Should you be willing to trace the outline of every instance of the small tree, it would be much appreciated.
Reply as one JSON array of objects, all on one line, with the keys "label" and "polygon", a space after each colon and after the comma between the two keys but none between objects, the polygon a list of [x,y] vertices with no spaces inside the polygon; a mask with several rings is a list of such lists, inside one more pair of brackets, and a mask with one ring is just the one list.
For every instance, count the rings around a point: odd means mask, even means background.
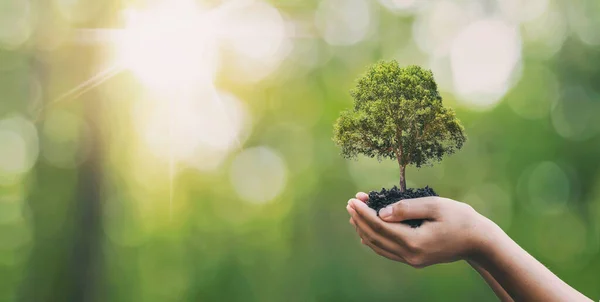
[{"label": "small tree", "polygon": [[361,154],[380,160],[385,158],[394,159],[398,162],[400,173],[400,189],[403,193],[406,189],[405,169],[408,164],[420,167],[433,161],[440,161],[445,154],[451,154],[462,147],[466,139],[463,127],[452,109],[444,107],[431,71],[415,66],[400,67],[397,61],[393,60],[387,62],[383,61],[372,65],[364,75],[358,79],[356,88],[351,91],[354,102],[354,108],[343,112],[336,122],[334,128],[334,140],[341,148],[341,154],[346,158],[353,158]]}]

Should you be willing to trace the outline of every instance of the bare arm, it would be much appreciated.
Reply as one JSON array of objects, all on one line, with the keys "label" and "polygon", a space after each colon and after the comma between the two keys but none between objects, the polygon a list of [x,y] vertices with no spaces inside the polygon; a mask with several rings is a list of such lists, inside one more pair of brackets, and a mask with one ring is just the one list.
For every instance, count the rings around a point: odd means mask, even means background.
[{"label": "bare arm", "polygon": [[[363,202],[366,194],[360,192],[355,199],[350,200],[347,209],[351,216],[350,222],[355,226],[362,242],[370,247],[378,254],[393,260],[405,263],[418,268],[439,263],[466,260],[478,271],[502,301],[511,301],[511,298],[518,301],[592,301],[564,282],[519,246],[493,222],[481,215],[465,204],[445,198],[431,197],[400,201],[380,211],[379,216]],[[408,219],[427,219],[421,227],[414,229],[407,225],[396,223]]]},{"label": "bare arm", "polygon": [[483,228],[488,234],[483,240],[484,244],[479,255],[475,256],[475,261],[498,281],[514,300],[521,301],[592,301],[567,284],[523,249],[496,225],[487,219]]},{"label": "bare arm", "polygon": [[466,261],[477,271],[490,287],[494,292],[496,296],[501,300],[499,301],[508,302],[512,302],[514,301],[508,293],[504,289],[495,279],[492,275],[478,264],[471,260]]}]

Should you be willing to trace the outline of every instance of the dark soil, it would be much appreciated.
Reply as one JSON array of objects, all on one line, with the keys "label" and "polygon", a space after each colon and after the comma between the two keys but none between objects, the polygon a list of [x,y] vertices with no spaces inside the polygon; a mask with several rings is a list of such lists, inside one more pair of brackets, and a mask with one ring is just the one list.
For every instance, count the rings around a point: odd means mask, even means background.
[{"label": "dark soil", "polygon": [[[432,188],[428,187],[415,189],[409,188],[405,192],[401,192],[400,189],[395,186],[391,189],[387,191],[384,187],[380,192],[372,191],[368,194],[369,196],[368,206],[373,209],[377,211],[377,215],[379,215],[379,210],[402,199],[408,199],[431,196],[438,196]],[[406,220],[401,222],[409,225],[414,228],[421,226],[424,220],[416,219],[418,220]]]}]

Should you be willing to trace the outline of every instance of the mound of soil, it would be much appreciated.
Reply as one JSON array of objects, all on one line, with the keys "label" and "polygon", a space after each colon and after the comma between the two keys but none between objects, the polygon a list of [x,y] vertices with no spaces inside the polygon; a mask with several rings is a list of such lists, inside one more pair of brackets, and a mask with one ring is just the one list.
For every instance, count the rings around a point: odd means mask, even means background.
[{"label": "mound of soil", "polygon": [[[395,186],[391,189],[387,191],[384,187],[380,192],[372,191],[368,194],[369,196],[368,206],[373,209],[377,211],[377,215],[379,215],[379,210],[387,206],[387,205],[395,203],[400,200],[431,196],[438,196],[433,189],[427,186],[423,188],[414,189],[410,188],[403,192]],[[402,222],[409,225],[414,228],[421,226],[424,220],[406,220]]]}]

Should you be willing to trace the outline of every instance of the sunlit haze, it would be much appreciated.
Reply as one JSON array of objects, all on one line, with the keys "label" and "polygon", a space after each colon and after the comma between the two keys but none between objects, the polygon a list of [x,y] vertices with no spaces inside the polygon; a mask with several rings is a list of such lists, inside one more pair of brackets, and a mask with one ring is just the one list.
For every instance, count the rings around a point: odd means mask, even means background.
[{"label": "sunlit haze", "polygon": [[[441,196],[464,202],[491,220],[560,277],[596,301],[600,295],[600,118],[600,0],[317,0],[0,0],[0,301],[446,301],[495,301],[494,293],[465,262],[420,271],[382,259],[361,244],[344,208],[358,191],[369,192],[400,185],[398,161],[360,155],[351,161],[340,156],[345,150],[336,146],[334,126],[342,111],[352,111],[358,79],[379,61],[397,61],[401,68],[412,64],[431,71],[444,107],[453,109],[468,138],[460,150],[429,165],[406,167],[406,188],[432,188]],[[391,141],[384,138],[372,140],[352,134],[348,146]],[[412,124],[424,126],[419,138],[431,138],[426,134],[428,118]],[[386,91],[367,95],[384,103]],[[370,113],[360,117],[362,126],[370,125]],[[435,112],[425,108],[418,116]]]}]

